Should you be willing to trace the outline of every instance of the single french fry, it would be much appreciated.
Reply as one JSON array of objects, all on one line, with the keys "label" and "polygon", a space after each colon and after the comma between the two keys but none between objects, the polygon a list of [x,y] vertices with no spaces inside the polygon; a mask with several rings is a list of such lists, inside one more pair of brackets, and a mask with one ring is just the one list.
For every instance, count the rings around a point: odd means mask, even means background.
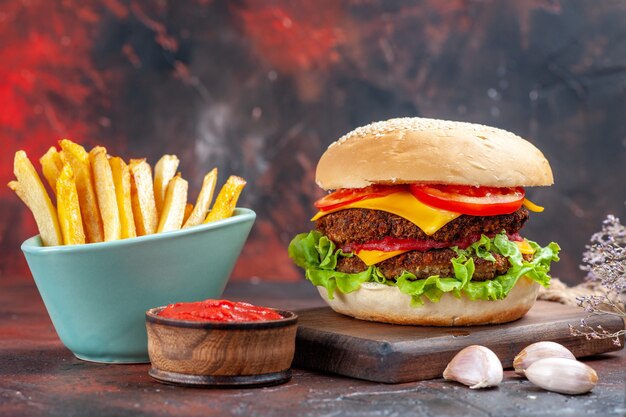
[{"label": "single french fry", "polygon": [[56,193],[56,181],[63,167],[63,162],[60,155],[56,148],[53,146],[48,149],[48,150],[39,160],[42,168],[42,172],[47,181],[54,193]]},{"label": "single french fry", "polygon": [[[10,189],[16,193],[16,194],[26,206],[30,209],[30,205],[27,194],[20,185],[19,181],[11,181],[7,184]],[[44,239],[43,235],[40,230],[40,235],[42,242],[44,246],[51,246],[43,243]],[[62,239],[58,244],[60,245],[63,244]],[[39,223],[35,217],[35,219],[39,228]],[[34,214],[33,210],[30,211]]]},{"label": "single french fry", "polygon": [[63,236],[63,241],[65,245],[84,244],[86,240],[81,213],[78,193],[74,174],[70,164],[65,164],[56,182],[56,186],[57,202],[60,224]]},{"label": "single french fry", "polygon": [[17,181],[8,184],[12,188],[32,212],[39,230],[42,242],[44,246],[50,246],[61,245],[63,240],[56,210],[37,172],[24,151],[19,151],[15,153],[14,162],[14,171]]},{"label": "single french fry", "polygon": [[215,168],[205,175],[202,186],[195,205],[188,219],[185,220],[183,227],[184,228],[201,224],[206,217],[212,201],[218,174],[217,168]]},{"label": "single french fry", "polygon": [[170,180],[167,188],[159,225],[157,231],[162,232],[176,230],[180,229],[183,221],[185,208],[187,199],[188,186],[188,182],[185,180],[179,174]]},{"label": "single french fry", "polygon": [[104,241],[104,235],[103,224],[98,205],[96,193],[94,188],[92,172],[88,154],[82,146],[67,139],[62,139],[59,143],[64,153],[64,158],[71,166],[73,171],[76,184],[85,234],[87,243],[100,242]]},{"label": "single french fry", "polygon": [[136,231],[131,200],[131,183],[130,172],[128,167],[121,157],[112,157],[109,162],[111,168],[120,220],[121,234],[121,239],[136,237]]},{"label": "single french fry", "polygon": [[89,158],[93,173],[94,183],[99,209],[103,223],[104,237],[104,241],[111,241],[121,239],[121,226],[114,183],[111,168],[107,156],[107,152],[105,148],[101,146],[95,146],[89,153]]},{"label": "single french fry", "polygon": [[188,202],[185,206],[185,208],[183,220],[183,225],[187,221],[192,212],[194,207],[193,204],[189,203]]},{"label": "single french fry", "polygon": [[159,161],[155,164],[154,171],[154,190],[155,202],[158,216],[161,218],[165,197],[167,187],[170,180],[175,176],[179,163],[179,159],[174,155],[163,155]]},{"label": "single french fry", "polygon": [[12,181],[11,181],[7,184],[8,188],[15,192],[16,194],[24,204],[28,206],[27,200],[27,196],[26,195],[19,185],[19,181],[14,180]]},{"label": "single french fry", "polygon": [[137,236],[152,234],[156,232],[158,224],[158,219],[154,195],[151,168],[149,164],[143,159],[130,159],[129,169],[131,174],[131,200],[133,215],[135,222]]},{"label": "single french fry", "polygon": [[241,192],[247,183],[243,178],[236,176],[230,176],[227,181],[222,187],[216,199],[214,206],[208,214],[204,222],[205,223],[226,218],[231,217],[236,206],[237,201]]}]

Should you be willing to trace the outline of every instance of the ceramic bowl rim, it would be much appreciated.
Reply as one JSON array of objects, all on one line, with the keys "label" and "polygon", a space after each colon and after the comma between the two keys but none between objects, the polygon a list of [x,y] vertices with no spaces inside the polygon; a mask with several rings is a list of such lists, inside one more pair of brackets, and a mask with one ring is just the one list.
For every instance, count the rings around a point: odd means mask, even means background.
[{"label": "ceramic bowl rim", "polygon": [[41,246],[39,234],[26,239],[21,246],[23,252],[32,254],[74,253],[98,251],[102,249],[117,248],[122,248],[135,245],[164,240],[202,233],[216,229],[220,229],[235,224],[256,219],[256,214],[252,209],[240,207],[237,207],[232,217],[204,224],[177,230],[112,241],[73,245]]},{"label": "ceramic bowl rim", "polygon": [[248,322],[228,322],[206,321],[192,321],[161,317],[157,314],[166,307],[164,306],[148,309],[145,314],[146,321],[151,323],[163,325],[176,328],[181,328],[204,329],[209,330],[213,329],[226,330],[259,330],[286,327],[297,324],[298,316],[295,312],[270,308],[278,313],[284,318],[276,320],[250,321]]}]

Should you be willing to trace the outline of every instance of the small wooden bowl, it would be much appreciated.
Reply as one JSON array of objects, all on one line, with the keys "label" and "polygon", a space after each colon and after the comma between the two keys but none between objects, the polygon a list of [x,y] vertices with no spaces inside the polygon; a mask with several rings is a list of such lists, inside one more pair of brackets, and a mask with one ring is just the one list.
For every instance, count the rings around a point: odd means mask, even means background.
[{"label": "small wooden bowl", "polygon": [[291,380],[290,366],[294,356],[297,314],[286,311],[278,311],[284,318],[279,320],[248,322],[200,322],[180,320],[160,317],[158,313],[165,307],[152,308],[146,312],[146,324],[148,339],[148,351],[152,367],[148,374],[160,382],[191,386],[263,386],[280,384]]}]

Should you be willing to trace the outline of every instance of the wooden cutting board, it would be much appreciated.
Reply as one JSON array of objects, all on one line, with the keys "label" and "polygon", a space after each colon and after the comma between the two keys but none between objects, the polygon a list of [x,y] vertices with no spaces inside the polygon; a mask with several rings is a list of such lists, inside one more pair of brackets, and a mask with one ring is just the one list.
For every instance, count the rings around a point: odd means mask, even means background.
[{"label": "wooden cutting board", "polygon": [[[621,349],[609,340],[587,340],[583,337],[571,336],[568,325],[578,326],[585,313],[579,308],[566,306],[553,302],[540,301],[521,319],[508,324],[467,327],[428,327],[395,325],[362,321],[336,313],[327,307],[298,311],[299,316],[294,366],[339,374],[356,378],[385,383],[400,383],[441,377],[444,369],[455,354],[466,346],[477,344],[487,346],[496,353],[505,368],[511,367],[516,354],[529,344],[539,341],[554,341],[568,347],[577,358]],[[594,326],[599,325],[612,332],[624,328],[624,320],[613,316],[596,316],[588,319],[587,323]]]}]

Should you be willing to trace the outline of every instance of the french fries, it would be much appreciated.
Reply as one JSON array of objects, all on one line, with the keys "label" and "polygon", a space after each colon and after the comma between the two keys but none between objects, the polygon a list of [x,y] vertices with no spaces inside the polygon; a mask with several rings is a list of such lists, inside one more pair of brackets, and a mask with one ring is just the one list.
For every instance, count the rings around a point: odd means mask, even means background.
[{"label": "french fries", "polygon": [[193,210],[189,216],[185,221],[183,228],[198,225],[206,218],[213,196],[217,180],[218,171],[216,167],[212,171],[205,175],[201,189],[197,199],[196,205],[193,208]]},{"label": "french fries", "polygon": [[121,236],[121,227],[116,195],[112,172],[107,156],[107,152],[104,147],[98,146],[92,149],[89,153],[89,158],[93,172],[95,189],[101,216],[103,222],[104,236],[104,241],[120,240]]},{"label": "french fries", "polygon": [[183,225],[187,221],[193,211],[194,205],[190,203],[187,203],[185,206],[183,221]]},{"label": "french fries", "polygon": [[67,139],[62,139],[59,143],[64,152],[64,156],[72,168],[74,174],[79,201],[82,219],[87,241],[88,243],[101,242],[104,240],[104,236],[103,225],[97,201],[96,193],[94,187],[89,158],[88,154],[82,146]]},{"label": "french fries", "polygon": [[84,244],[86,240],[81,213],[77,188],[73,171],[70,164],[65,164],[56,182],[57,204],[64,245]]},{"label": "french fries", "polygon": [[112,157],[109,162],[111,168],[120,220],[121,234],[121,239],[136,237],[136,231],[131,200],[131,181],[129,168],[122,158],[118,157]]},{"label": "french fries", "polygon": [[177,230],[181,228],[183,222],[185,209],[187,198],[188,182],[179,175],[177,175],[169,181],[167,188],[157,232],[163,232]]},{"label": "french fries", "polygon": [[236,206],[237,201],[241,192],[247,183],[243,178],[236,176],[230,176],[218,195],[212,209],[207,216],[204,223],[208,223],[214,221],[226,218],[231,217]]},{"label": "french fries", "polygon": [[137,236],[141,236],[155,233],[158,225],[158,219],[153,189],[153,183],[150,165],[143,159],[131,159],[129,166],[131,177],[131,201]]},{"label": "french fries", "polygon": [[48,183],[53,192],[56,193],[56,181],[63,167],[63,162],[59,153],[56,148],[53,146],[48,149],[48,151],[39,160],[42,168],[42,172]]},{"label": "french fries", "polygon": [[179,159],[174,155],[163,155],[159,161],[155,164],[154,173],[154,197],[158,216],[161,217],[165,198],[166,190],[170,181],[176,173],[179,163]]},{"label": "french fries", "polygon": [[247,182],[242,178],[232,175],[222,187],[210,211],[218,176],[217,167],[206,174],[194,205],[188,202],[189,183],[177,172],[179,160],[175,155],[164,155],[154,167],[154,178],[151,167],[145,159],[130,159],[128,165],[121,157],[109,156],[104,146],[96,146],[88,152],[82,145],[63,138],[59,143],[61,150],[51,146],[39,160],[42,173],[57,201],[55,205],[39,175],[24,151],[16,152],[14,162],[15,179],[7,184],[33,213],[44,246],[69,245],[91,243],[129,238],[195,226],[232,216],[239,196]]},{"label": "french fries", "polygon": [[18,196],[27,206],[33,214],[40,233],[43,245],[48,246],[61,245],[63,241],[56,209],[51,200],[37,172],[24,151],[19,151],[15,153],[14,162],[14,174],[18,180],[9,183],[9,187],[16,192]]}]

